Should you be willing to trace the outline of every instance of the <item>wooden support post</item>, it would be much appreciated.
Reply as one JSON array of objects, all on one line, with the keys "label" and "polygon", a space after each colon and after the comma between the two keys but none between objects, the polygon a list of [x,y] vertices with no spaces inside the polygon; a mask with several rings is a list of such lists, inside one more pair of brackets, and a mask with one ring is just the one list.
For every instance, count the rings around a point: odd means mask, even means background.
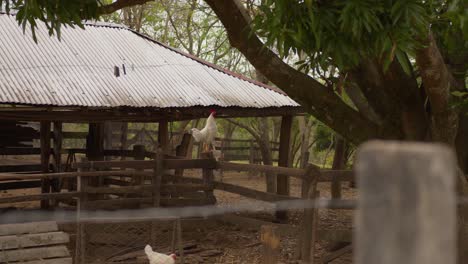
[{"label": "wooden support post", "polygon": [[[301,258],[305,263],[314,264],[315,248],[315,244],[317,240],[317,233],[319,218],[319,212],[318,208],[306,208],[304,211],[304,217],[301,229],[301,233],[302,237],[301,242]],[[320,192],[316,190],[316,183],[310,188],[307,199],[311,201],[314,201],[320,197]]]},{"label": "wooden support post", "polygon": [[[164,158],[163,151],[157,147],[155,155],[155,166],[153,171],[152,180],[153,190],[152,194],[153,202],[153,207],[161,207],[161,192],[162,180],[165,170],[163,166]],[[156,221],[151,221],[151,244],[154,245],[158,240],[156,228],[159,222]]]},{"label": "wooden support post", "polygon": [[[318,216],[318,208],[305,208],[301,225],[301,233],[300,247],[299,251],[300,258],[303,262],[312,264],[314,263],[315,243],[317,238]],[[305,177],[302,182],[302,188],[301,199],[307,199],[311,201],[319,198],[320,194],[317,190],[317,184],[320,177],[320,171],[318,167],[314,165],[309,164],[306,169]]]},{"label": "wooden support post", "polygon": [[[203,184],[207,186],[214,186],[214,176],[213,169],[205,169],[205,167],[202,171],[203,177]],[[216,202],[216,198],[212,189],[210,190],[206,190],[205,193],[208,200],[210,204],[215,204]],[[202,153],[202,158],[210,159],[214,159],[213,154],[212,152],[205,152],[207,153]]]},{"label": "wooden support post", "polygon": [[[120,149],[123,150],[127,150],[128,146],[127,144],[128,138],[128,124],[127,122],[123,122],[121,123],[120,136]],[[121,160],[125,160],[125,156],[123,155],[122,154]]]},{"label": "wooden support post", "polygon": [[[85,177],[77,176],[77,191],[80,192],[80,196],[77,202],[77,212],[76,216],[77,220],[76,225],[77,223],[77,232],[75,256],[76,262],[78,264],[86,264],[86,236],[85,223],[82,223],[81,218],[82,211],[86,211],[87,207],[88,198],[87,189],[89,177]],[[83,167],[78,169],[78,171],[88,171],[87,167]],[[83,163],[87,162],[89,160],[86,158],[81,158],[80,162]]]},{"label": "wooden support post", "polygon": [[[54,172],[58,173],[63,171],[62,170],[62,155],[61,155],[63,139],[62,126],[62,122],[54,122],[53,125],[53,132],[54,138],[53,142],[54,142],[53,146],[54,168]],[[51,180],[51,186],[52,192],[60,192],[61,187],[63,183],[59,181],[60,180],[56,178]],[[56,200],[54,202],[54,206],[58,206],[60,201]]]},{"label": "wooden support post", "polygon": [[170,150],[169,147],[169,131],[168,122],[167,120],[163,120],[159,122],[158,129],[158,141],[159,145],[162,150],[164,154],[169,154]]},{"label": "wooden support post", "polygon": [[98,161],[103,160],[104,154],[103,155],[104,145],[104,124],[102,123],[90,123],[89,125],[89,129],[87,138],[86,153],[88,159],[92,161]]},{"label": "wooden support post", "polygon": [[254,164],[255,162],[255,154],[254,141],[252,138],[249,142],[249,162],[250,164]]},{"label": "wooden support post", "polygon": [[[279,157],[278,166],[285,167],[289,167],[290,144],[291,132],[293,117],[289,115],[282,117],[280,132],[280,136]],[[289,180],[287,175],[283,175],[279,174],[277,177],[277,194],[282,195],[289,195]],[[278,221],[283,222],[287,220],[287,211],[276,211],[276,217]]]},{"label": "wooden support post", "polygon": [[361,264],[375,263],[384,264],[404,263],[409,264],[456,264],[456,203],[455,184],[457,163],[454,153],[445,146],[433,144],[388,142],[375,141],[362,146],[358,153],[356,167],[360,191],[359,200],[359,207],[355,220],[356,227],[354,263]]},{"label": "wooden support post", "polygon": [[[192,141],[192,135],[187,133],[185,133],[182,138],[182,140],[179,146],[177,146],[176,151],[176,156],[181,157],[187,158],[189,148]],[[176,169],[175,171],[175,175],[174,182],[178,181],[178,178],[182,177],[184,172],[184,170],[182,169]]]},{"label": "wooden support post", "polygon": [[280,238],[279,233],[276,226],[269,225],[261,226],[260,237],[261,242],[263,246],[263,251],[261,263],[264,264],[274,264],[278,263],[279,259],[280,251]]},{"label": "wooden support post", "polygon": [[[144,160],[145,158],[145,151],[146,153],[145,146],[143,145],[134,145],[133,147],[133,151],[134,159],[137,160]],[[133,178],[133,184],[136,185],[140,185],[144,183],[144,177],[140,176],[138,176]],[[138,171],[143,171],[140,169],[138,169]]]},{"label": "wooden support post", "polygon": [[[109,150],[113,149],[113,126],[112,122],[108,121],[107,121],[105,122],[104,123],[104,148],[105,150]],[[107,156],[106,155],[105,160],[111,160],[111,156]]]},{"label": "wooden support post", "polygon": [[[51,144],[51,122],[47,121],[42,121],[40,124],[40,134],[41,156],[41,171],[44,173],[48,173],[49,171],[50,154]],[[50,179],[42,179],[41,190],[42,193],[49,193],[51,190],[51,183]],[[50,206],[50,200],[41,200],[41,209],[48,209]]]},{"label": "wooden support post", "polygon": [[[100,161],[104,160],[104,123],[89,123],[89,129],[86,144],[86,157],[91,161]],[[96,178],[90,179],[89,184],[92,186],[101,186],[104,180],[103,177],[94,177]]]}]

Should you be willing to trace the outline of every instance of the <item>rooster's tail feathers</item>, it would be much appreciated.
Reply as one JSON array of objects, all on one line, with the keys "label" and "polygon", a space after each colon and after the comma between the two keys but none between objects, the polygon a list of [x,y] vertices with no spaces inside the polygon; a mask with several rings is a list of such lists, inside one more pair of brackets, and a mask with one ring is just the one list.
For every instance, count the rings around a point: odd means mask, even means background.
[{"label": "rooster's tail feathers", "polygon": [[194,128],[191,130],[192,134],[193,137],[196,142],[200,142],[201,141],[203,136],[200,132],[201,131],[195,128]]}]

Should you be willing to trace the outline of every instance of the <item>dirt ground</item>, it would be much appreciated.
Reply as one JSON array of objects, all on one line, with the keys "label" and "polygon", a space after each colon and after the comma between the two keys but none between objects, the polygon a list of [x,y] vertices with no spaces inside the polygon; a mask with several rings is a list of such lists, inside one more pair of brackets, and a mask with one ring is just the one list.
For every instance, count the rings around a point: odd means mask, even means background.
[{"label": "dirt ground", "polygon": [[[188,251],[189,255],[186,263],[260,263],[260,259],[262,248],[259,242],[259,233],[257,229],[249,228],[242,228],[236,225],[224,224],[217,221],[210,221],[210,224],[204,227],[202,223],[199,227],[183,227],[183,241],[193,245]],[[271,204],[257,201],[221,191],[215,191],[215,195],[220,206],[227,206],[239,203],[254,203],[258,209],[258,212],[241,213],[240,216],[246,216],[268,221],[273,221],[273,208]],[[320,229],[343,229],[351,227],[352,219],[352,211],[338,210],[319,210]],[[265,192],[265,177],[236,173],[224,173],[223,177],[217,176],[217,180],[260,190]],[[298,245],[298,239],[296,235],[286,235],[281,238],[281,263],[299,263],[296,259],[296,249]],[[162,228],[158,234],[163,234],[160,240],[164,242],[160,250],[167,249],[172,236],[170,224],[168,228]],[[36,188],[28,190],[3,191],[0,195],[2,197],[40,193]],[[318,241],[317,246],[316,260],[320,259],[327,254],[327,248],[331,245],[324,241]],[[122,233],[122,237],[117,239],[129,248],[141,248],[141,243],[137,237],[134,242],[122,242],[130,238]],[[301,182],[292,178],[290,184],[291,195],[299,197]],[[35,208],[39,207],[39,202],[27,202],[8,205],[4,205],[0,207],[11,206],[22,208]],[[300,223],[301,211],[291,211],[289,224],[295,226]],[[330,263],[339,264],[353,263],[351,254],[347,254]],[[356,191],[343,184],[343,198],[351,198],[356,196]],[[320,197],[330,197],[330,187],[325,184],[319,184]],[[116,235],[119,229],[111,230],[109,224],[107,233]],[[132,262],[126,261],[117,263],[148,263],[140,257],[140,262]],[[115,249],[106,254],[119,253]],[[69,232],[73,232],[73,228],[65,228]],[[197,175],[199,173],[193,172],[189,176]],[[74,249],[73,243],[69,246]],[[138,235],[138,232],[133,232]]]}]

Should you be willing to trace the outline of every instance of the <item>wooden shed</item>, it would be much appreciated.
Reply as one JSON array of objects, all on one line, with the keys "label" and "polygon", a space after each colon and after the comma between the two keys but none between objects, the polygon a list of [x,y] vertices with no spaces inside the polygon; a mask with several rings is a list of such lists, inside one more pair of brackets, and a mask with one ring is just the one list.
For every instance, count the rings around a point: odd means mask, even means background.
[{"label": "wooden shed", "polygon": [[[24,34],[12,15],[0,14],[0,100],[0,121],[1,125],[0,154],[32,152],[37,150],[16,148],[34,137],[35,130],[28,128],[23,122],[31,122],[40,128],[40,142],[41,172],[59,172],[63,170],[61,158],[63,133],[62,129],[63,123],[89,123],[89,129],[87,137],[86,154],[89,160],[103,160],[104,154],[105,122],[154,122],[159,124],[158,140],[161,148],[168,144],[168,123],[172,121],[187,120],[207,117],[211,109],[216,109],[218,117],[237,117],[282,116],[279,165],[288,167],[288,154],[292,116],[301,112],[301,106],[279,89],[239,75],[165,45],[121,25],[97,22],[85,23],[85,30],[77,28],[62,28],[61,40],[49,36],[45,26],[39,24],[37,30],[38,44],[34,42],[28,29]],[[287,194],[286,177],[278,177],[278,192]],[[43,192],[49,192],[52,187],[48,182],[42,182]],[[12,171],[3,167],[2,172]]]}]

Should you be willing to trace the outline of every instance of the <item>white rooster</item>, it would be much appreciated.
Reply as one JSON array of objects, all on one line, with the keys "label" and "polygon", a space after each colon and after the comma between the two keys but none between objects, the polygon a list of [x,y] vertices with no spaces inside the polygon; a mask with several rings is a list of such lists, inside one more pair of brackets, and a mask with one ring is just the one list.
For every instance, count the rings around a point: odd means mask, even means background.
[{"label": "white rooster", "polygon": [[212,110],[211,111],[210,115],[207,119],[205,127],[201,130],[194,128],[191,129],[191,133],[196,142],[204,143],[205,144],[203,148],[204,151],[208,151],[210,144],[214,151],[215,149],[215,140],[217,133],[217,127],[216,122],[214,116],[216,115],[216,111]]},{"label": "white rooster", "polygon": [[175,254],[166,255],[161,253],[155,252],[153,251],[151,246],[150,245],[146,245],[144,250],[149,260],[149,263],[152,264],[175,264],[176,256]]}]

